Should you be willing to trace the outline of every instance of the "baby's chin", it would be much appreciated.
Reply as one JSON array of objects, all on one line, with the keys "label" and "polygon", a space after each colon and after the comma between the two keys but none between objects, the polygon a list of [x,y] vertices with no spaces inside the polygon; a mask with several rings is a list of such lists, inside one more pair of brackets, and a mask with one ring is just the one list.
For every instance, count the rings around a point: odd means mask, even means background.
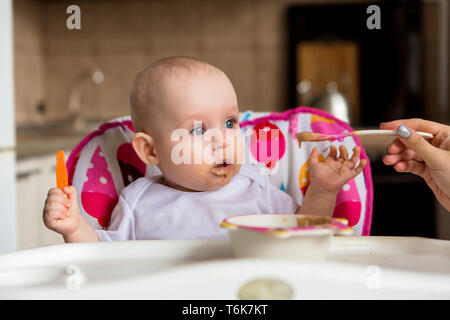
[{"label": "baby's chin", "polygon": [[190,189],[201,192],[202,191],[214,191],[219,189],[230,183],[233,177],[239,172],[241,165],[239,164],[228,164],[226,165],[220,165],[212,166],[209,171],[204,174],[200,176],[193,177],[191,181],[192,185]]}]

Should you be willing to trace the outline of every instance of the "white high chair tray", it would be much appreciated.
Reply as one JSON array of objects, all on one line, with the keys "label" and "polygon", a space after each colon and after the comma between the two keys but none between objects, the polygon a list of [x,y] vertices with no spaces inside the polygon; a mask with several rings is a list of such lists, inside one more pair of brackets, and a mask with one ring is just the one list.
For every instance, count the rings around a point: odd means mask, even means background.
[{"label": "white high chair tray", "polygon": [[261,278],[271,278],[279,280],[291,287],[294,299],[450,299],[450,241],[411,237],[333,237],[330,255],[326,261],[305,261],[270,259],[234,259],[227,239],[209,240],[161,240],[70,244],[50,246],[14,252],[0,255],[0,299],[219,299],[237,299],[240,288],[249,280]]}]

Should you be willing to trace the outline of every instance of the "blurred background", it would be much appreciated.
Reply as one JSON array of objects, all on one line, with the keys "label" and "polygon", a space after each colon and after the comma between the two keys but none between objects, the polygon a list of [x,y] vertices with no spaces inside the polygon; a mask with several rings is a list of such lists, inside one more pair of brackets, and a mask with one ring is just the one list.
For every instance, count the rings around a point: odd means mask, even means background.
[{"label": "blurred background", "polygon": [[[401,1],[273,0],[156,0],[152,1],[124,0],[71,1],[29,0],[7,0],[2,11],[2,35],[8,45],[2,49],[12,68],[2,76],[14,82],[3,89],[11,104],[1,110],[2,121],[12,137],[0,147],[3,151],[5,179],[1,190],[11,206],[3,205],[0,252],[62,242],[59,236],[45,229],[42,222],[41,213],[47,191],[54,183],[56,149],[66,150],[66,158],[72,147],[101,122],[129,114],[128,92],[135,75],[145,66],[160,58],[175,55],[195,56],[217,66],[229,76],[236,90],[241,111],[281,111],[301,105],[325,109],[351,124],[355,128],[376,128],[379,123],[400,118],[419,117],[449,123],[449,18],[450,4],[445,0]],[[432,194],[420,179],[408,174],[398,174],[380,162],[386,146],[367,141],[365,145],[372,163],[375,195],[372,235],[420,236],[450,239],[450,214],[437,204]],[[68,30],[66,7],[77,4],[81,10],[81,29]],[[371,14],[366,11],[370,4],[377,4],[381,10],[381,29],[369,29],[365,23]]]}]

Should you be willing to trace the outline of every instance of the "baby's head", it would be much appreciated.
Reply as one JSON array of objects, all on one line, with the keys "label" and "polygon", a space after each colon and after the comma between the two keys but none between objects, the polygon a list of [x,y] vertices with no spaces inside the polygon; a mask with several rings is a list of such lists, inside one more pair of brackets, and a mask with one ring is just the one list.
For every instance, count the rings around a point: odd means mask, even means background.
[{"label": "baby's head", "polygon": [[243,156],[243,144],[238,122],[239,114],[236,94],[228,77],[220,70],[209,64],[193,58],[185,57],[170,57],[158,61],[147,67],[138,74],[134,82],[130,93],[131,115],[136,134],[133,139],[133,146],[140,159],[149,165],[157,165],[164,175],[164,180],[167,185],[185,191],[206,191],[215,190],[227,184],[239,171]]}]

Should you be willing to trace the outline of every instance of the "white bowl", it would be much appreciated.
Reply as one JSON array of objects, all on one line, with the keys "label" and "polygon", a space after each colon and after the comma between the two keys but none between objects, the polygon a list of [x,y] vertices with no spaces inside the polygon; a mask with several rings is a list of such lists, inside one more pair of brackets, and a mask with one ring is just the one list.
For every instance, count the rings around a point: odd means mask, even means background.
[{"label": "white bowl", "polygon": [[331,242],[331,238],[334,234],[341,235],[351,235],[352,231],[345,219],[335,219],[327,217],[285,214],[259,214],[257,215],[237,215],[224,219],[220,226],[228,229],[229,233],[232,250],[235,256],[244,258],[253,257],[263,257],[297,259],[305,259],[320,260],[326,258]]}]

